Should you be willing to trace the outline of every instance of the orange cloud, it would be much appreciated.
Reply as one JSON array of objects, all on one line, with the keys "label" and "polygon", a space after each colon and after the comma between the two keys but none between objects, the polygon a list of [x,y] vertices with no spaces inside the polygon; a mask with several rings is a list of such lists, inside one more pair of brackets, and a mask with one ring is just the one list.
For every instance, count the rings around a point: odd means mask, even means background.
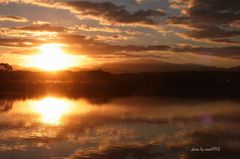
[{"label": "orange cloud", "polygon": [[0,21],[7,21],[22,22],[28,22],[28,19],[27,19],[23,17],[16,16],[4,15],[0,15]]},{"label": "orange cloud", "polygon": [[191,32],[181,33],[182,37],[186,37],[196,41],[202,40],[215,43],[231,44],[239,44],[240,41],[235,38],[240,36],[240,31],[233,27],[235,23],[236,25],[236,21],[239,20],[240,16],[239,10],[240,10],[239,0],[223,0],[219,1],[211,0],[207,1],[197,0],[191,0],[187,1],[183,0],[171,0],[171,7],[180,10],[180,15],[173,17],[168,17],[168,23],[179,27]]},{"label": "orange cloud", "polygon": [[43,32],[63,32],[68,28],[56,26],[51,26],[50,24],[44,23],[38,24],[40,23],[36,24],[35,24],[31,26],[21,27],[12,28],[12,29],[19,30],[29,31],[36,32],[34,31]]}]

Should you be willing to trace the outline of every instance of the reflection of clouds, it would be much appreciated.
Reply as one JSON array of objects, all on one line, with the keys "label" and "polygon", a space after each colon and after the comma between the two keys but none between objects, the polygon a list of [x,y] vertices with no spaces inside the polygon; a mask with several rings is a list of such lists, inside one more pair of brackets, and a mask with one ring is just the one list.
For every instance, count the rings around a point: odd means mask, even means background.
[{"label": "reflection of clouds", "polygon": [[[2,114],[0,121],[0,142],[17,141],[22,145],[26,144],[30,147],[26,150],[41,154],[39,150],[48,149],[53,154],[60,155],[55,157],[68,156],[65,154],[72,154],[70,158],[92,158],[96,159],[101,158],[106,158],[123,159],[127,157],[144,158],[146,159],[151,158],[197,158],[196,154],[193,154],[188,150],[193,146],[218,144],[226,150],[223,155],[229,155],[229,150],[233,150],[235,146],[239,146],[239,142],[235,142],[239,139],[240,126],[236,124],[240,119],[239,106],[235,103],[225,103],[221,102],[209,103],[196,102],[196,103],[174,103],[168,102],[162,103],[153,99],[142,99],[137,98],[133,99],[127,99],[115,100],[111,103],[105,105],[95,106],[81,100],[77,101],[65,101],[71,103],[71,108],[69,112],[61,116],[63,120],[62,124],[56,125],[47,125],[37,120],[39,117],[33,109],[32,102],[26,102],[14,103],[13,109],[7,113]],[[233,151],[238,153],[239,149]],[[44,105],[44,112],[47,109]],[[8,147],[12,144],[6,144]],[[55,112],[53,110],[50,114]],[[58,152],[61,151],[61,155]],[[204,157],[209,158],[209,156]]]},{"label": "reflection of clouds", "polygon": [[[215,125],[214,127],[208,126],[210,127],[193,126],[189,125],[189,130],[181,130],[174,133],[178,134],[179,131],[181,135],[170,136],[166,136],[159,142],[152,144],[146,143],[138,144],[130,144],[132,145],[125,144],[117,146],[109,145],[101,149],[96,149],[87,151],[80,148],[80,149],[76,151],[69,157],[66,159],[95,159],[112,158],[117,159],[134,158],[145,159],[160,158],[164,158],[168,159],[172,158],[195,159],[202,159],[225,158],[238,159],[240,154],[239,143],[238,139],[240,138],[239,132],[240,130],[240,126],[236,124],[232,123],[227,126],[219,125]],[[203,148],[210,148],[215,146],[220,147],[222,151],[216,152],[191,152],[192,147]],[[229,129],[231,131],[225,131]]]},{"label": "reflection of clouds", "polygon": [[[240,146],[239,142],[235,142],[239,140],[240,136],[239,131],[240,133],[240,127],[238,124],[234,123],[229,123],[225,125],[223,123],[219,124],[212,126],[205,126],[205,124],[202,128],[201,126],[189,128],[188,130],[185,130],[179,133],[178,138],[179,139],[180,137],[180,140],[173,141],[167,145],[170,151],[176,150],[180,152],[179,153],[184,155],[187,159],[197,159],[206,158],[204,159],[221,158],[230,158],[235,159],[239,158],[240,152],[239,146]],[[218,152],[214,151],[206,152],[192,152],[191,149],[194,148],[201,148],[205,148],[220,147],[221,150]]]},{"label": "reflection of clouds", "polygon": [[100,150],[102,151],[89,151],[92,153],[87,153],[83,151],[80,149],[76,151],[76,152],[66,159],[106,159],[104,158],[113,159],[148,159],[146,158],[153,159],[153,158],[157,159],[164,156],[162,152],[163,151],[156,151],[156,149],[161,149],[156,145],[148,144],[144,145],[138,144],[140,145],[124,146],[119,146],[113,147],[115,146],[105,147],[107,148]]},{"label": "reflection of clouds", "polygon": [[35,142],[42,141],[40,142],[49,141],[53,140],[52,141],[60,139],[58,137],[58,135],[59,129],[47,127],[33,127],[30,129],[18,128],[5,131],[0,131],[0,140],[3,141],[11,141],[9,140],[16,141],[26,141]]},{"label": "reflection of clouds", "polygon": [[9,151],[26,151],[27,145],[22,145],[16,144],[14,145],[0,144],[0,152]]},{"label": "reflection of clouds", "polygon": [[[89,145],[94,145],[95,148],[102,149],[106,147],[112,146],[127,145],[133,145],[137,144],[142,143],[142,144],[159,142],[163,141],[165,136],[164,135],[166,132],[153,125],[146,126],[144,127],[140,127],[134,124],[132,124],[127,126],[125,125],[117,125],[101,126],[90,129],[81,130],[81,131],[71,130],[60,132],[63,133],[59,136],[63,136],[67,137],[68,141],[81,144],[83,147]],[[153,132],[149,134],[150,133],[142,129],[146,128],[153,131]],[[141,132],[144,131],[146,132]]]}]

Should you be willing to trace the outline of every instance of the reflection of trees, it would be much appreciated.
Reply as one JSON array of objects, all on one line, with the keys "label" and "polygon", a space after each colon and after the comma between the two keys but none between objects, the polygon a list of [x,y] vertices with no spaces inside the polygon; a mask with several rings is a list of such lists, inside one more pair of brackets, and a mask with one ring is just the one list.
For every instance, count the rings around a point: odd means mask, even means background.
[{"label": "reflection of trees", "polygon": [[87,98],[87,100],[90,104],[94,104],[98,105],[110,103],[112,101],[113,97],[108,97],[104,96],[106,97],[85,97],[86,100]]},{"label": "reflection of trees", "polygon": [[12,109],[13,105],[13,101],[11,100],[0,100],[0,112],[6,112]]},{"label": "reflection of trees", "polygon": [[0,71],[12,72],[11,71],[13,70],[12,66],[6,63],[0,63]]},{"label": "reflection of trees", "polygon": [[[200,98],[208,99],[219,98],[232,98],[239,99],[240,79],[240,75],[239,72],[227,72],[223,71],[211,72],[181,72],[159,73],[120,74],[112,74],[98,70],[99,71],[88,71],[72,72],[68,71],[55,74],[35,72],[19,71],[7,72],[11,71],[11,67],[9,67],[5,64],[0,64],[0,92],[22,92],[37,96],[46,93],[54,93],[64,95],[75,98],[83,97],[100,96],[113,98],[132,95],[163,96],[195,99]],[[94,99],[91,103],[102,103],[101,98],[100,101]]]}]

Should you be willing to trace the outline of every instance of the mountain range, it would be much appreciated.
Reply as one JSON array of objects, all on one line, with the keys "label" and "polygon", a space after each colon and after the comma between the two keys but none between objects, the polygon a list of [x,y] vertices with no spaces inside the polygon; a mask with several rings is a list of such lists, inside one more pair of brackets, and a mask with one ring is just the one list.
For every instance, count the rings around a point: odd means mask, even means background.
[{"label": "mountain range", "polygon": [[[198,71],[196,72],[203,71],[235,71],[240,72],[240,66],[233,67],[229,68],[217,68],[219,67],[201,65],[189,63],[185,64],[179,64],[163,62],[155,60],[130,60],[132,61],[117,62],[107,63],[99,65],[97,65],[93,67],[87,67],[83,68],[75,67],[70,68],[69,70],[74,71],[98,70],[103,70],[107,72],[114,73],[130,73],[149,72],[166,72],[187,71]],[[37,69],[20,67],[18,66],[13,66],[14,70],[23,70],[32,71],[30,70],[36,71],[40,71]]]}]

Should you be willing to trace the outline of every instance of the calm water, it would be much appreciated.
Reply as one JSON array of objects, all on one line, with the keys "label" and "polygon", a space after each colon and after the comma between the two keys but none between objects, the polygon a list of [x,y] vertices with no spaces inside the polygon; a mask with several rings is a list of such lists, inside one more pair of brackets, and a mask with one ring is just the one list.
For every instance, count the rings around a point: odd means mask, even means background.
[{"label": "calm water", "polygon": [[22,100],[14,100],[7,98],[0,98],[0,159],[105,159],[164,159],[213,158],[239,159],[240,155],[240,103],[226,100],[205,101],[197,100],[189,101],[185,100],[167,99],[144,97],[128,97],[115,99],[108,103],[96,104],[85,99],[70,99],[62,97],[52,96],[47,96],[39,98]]}]

